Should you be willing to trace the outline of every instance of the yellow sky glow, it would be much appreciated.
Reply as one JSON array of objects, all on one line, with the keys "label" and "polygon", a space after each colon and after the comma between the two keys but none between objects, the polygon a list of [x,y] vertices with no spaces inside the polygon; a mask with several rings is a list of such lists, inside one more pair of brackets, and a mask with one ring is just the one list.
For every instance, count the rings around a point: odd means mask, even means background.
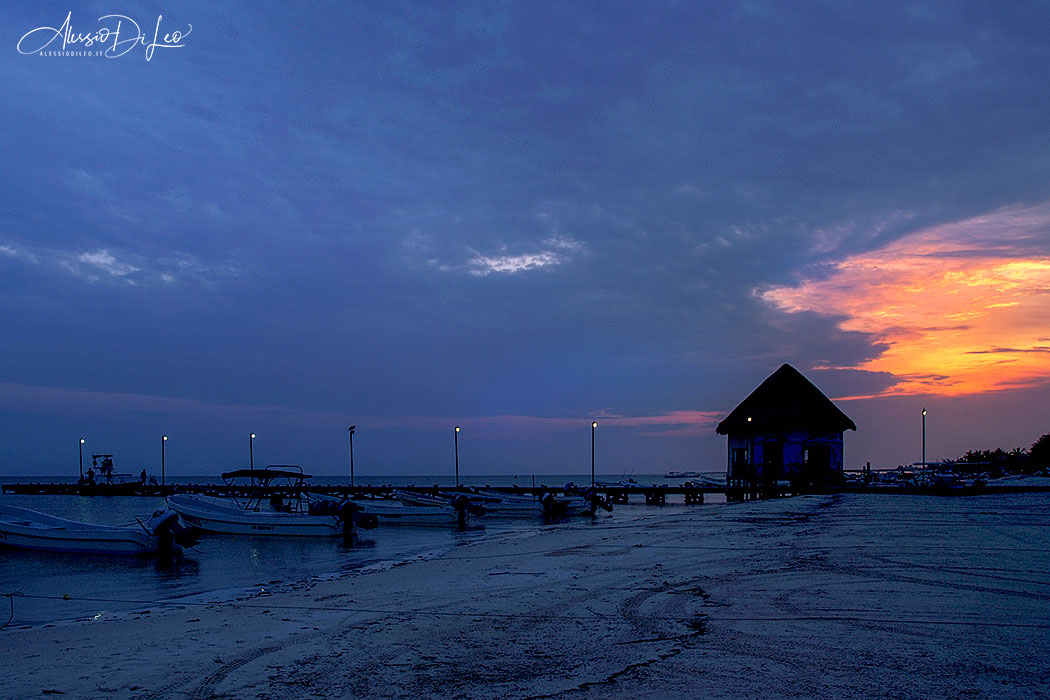
[{"label": "yellow sky glow", "polygon": [[892,373],[900,381],[885,393],[893,395],[958,395],[1033,386],[1050,380],[1050,259],[1039,245],[1050,228],[1050,204],[1036,207],[1007,209],[973,219],[916,232],[880,250],[853,256],[837,264],[829,277],[806,280],[796,287],[777,287],[761,293],[762,298],[787,312],[807,311],[846,317],[840,325],[843,330],[867,332],[889,346],[887,352],[855,369]]}]

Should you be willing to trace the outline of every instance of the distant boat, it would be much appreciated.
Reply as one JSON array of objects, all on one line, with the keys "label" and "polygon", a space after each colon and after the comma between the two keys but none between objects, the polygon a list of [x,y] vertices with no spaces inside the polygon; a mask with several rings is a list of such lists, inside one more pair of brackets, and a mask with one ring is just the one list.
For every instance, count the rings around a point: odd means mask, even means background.
[{"label": "distant boat", "polygon": [[137,478],[129,473],[121,473],[116,471],[114,465],[113,454],[92,454],[92,464],[87,473],[86,477],[82,477],[82,483],[91,486],[139,483],[145,484],[144,472]]},{"label": "distant boat", "polygon": [[664,478],[670,479],[683,478],[690,478],[699,477],[702,475],[698,472],[694,471],[670,471],[664,475]]},{"label": "distant boat", "polygon": [[634,478],[628,478],[623,480],[615,482],[605,481],[596,481],[595,484],[600,487],[605,488],[618,488],[629,489],[642,488],[642,485],[637,482]]},{"label": "distant boat", "polygon": [[400,525],[407,526],[425,526],[465,524],[470,518],[462,518],[458,512],[449,506],[409,505],[404,504],[369,500],[370,501],[353,501],[367,515],[376,517],[380,526]]},{"label": "distant boat", "polygon": [[[496,491],[482,490],[476,493],[460,494],[443,494],[450,498],[456,495],[465,497],[472,503],[484,508],[486,517],[534,517],[543,516],[545,512],[544,501],[531,496],[506,494]],[[547,494],[552,499],[553,495]]]},{"label": "distant boat", "polygon": [[23,549],[69,553],[117,555],[147,555],[165,552],[177,552],[184,546],[190,546],[193,541],[185,527],[181,524],[177,513],[171,510],[158,510],[147,520],[124,526],[100,525],[69,520],[28,509],[0,504],[0,545]]},{"label": "distant boat", "polygon": [[305,492],[307,476],[299,466],[270,465],[264,469],[236,470],[222,474],[223,481],[230,486],[238,484],[256,489],[258,494],[245,499],[176,494],[168,497],[167,502],[187,523],[201,530],[223,534],[308,537],[351,536],[356,525],[367,529],[375,526],[376,520],[363,514],[353,502],[327,498],[311,498]]},{"label": "distant boat", "polygon": [[726,485],[726,480],[724,474],[715,475],[700,473],[691,478],[695,487],[697,481],[701,485],[717,487]]},{"label": "distant boat", "polygon": [[488,510],[478,503],[472,503],[466,496],[459,494],[452,497],[438,497],[412,491],[395,490],[394,495],[403,505],[389,504],[382,504],[374,502],[361,503],[364,512],[376,515],[381,523],[396,524],[445,524],[450,523],[467,524],[471,518],[484,516]]},{"label": "distant boat", "polygon": [[468,499],[479,501],[485,508],[488,516],[523,516],[568,517],[580,515],[593,515],[600,506],[611,511],[611,507],[595,494],[583,493],[576,495],[561,497],[548,493],[539,498],[531,496],[481,489],[478,494],[467,494]]}]

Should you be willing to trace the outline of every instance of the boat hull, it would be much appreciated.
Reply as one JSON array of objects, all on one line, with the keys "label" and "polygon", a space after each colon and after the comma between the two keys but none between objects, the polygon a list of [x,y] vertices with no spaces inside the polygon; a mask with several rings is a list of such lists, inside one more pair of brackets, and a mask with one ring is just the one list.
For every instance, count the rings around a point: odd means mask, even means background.
[{"label": "boat hull", "polygon": [[0,545],[22,549],[63,553],[113,555],[144,555],[156,553],[161,549],[161,539],[142,528],[95,525],[67,520],[29,510],[7,506],[0,506]]},{"label": "boat hull", "polygon": [[187,524],[205,531],[223,534],[263,536],[320,537],[343,536],[344,530],[339,518],[329,515],[310,515],[306,513],[287,513],[272,511],[245,511],[216,499],[179,495],[167,498],[168,506],[177,512]]},{"label": "boat hull", "polygon": [[459,516],[455,510],[449,507],[422,505],[398,505],[365,501],[352,501],[359,506],[364,514],[376,516],[380,526],[391,525],[424,526],[458,524]]},{"label": "boat hull", "polygon": [[551,503],[552,508],[548,510],[543,501],[537,500],[530,496],[507,494],[496,491],[489,491],[481,490],[480,495],[484,500],[483,504],[486,510],[486,517],[568,517],[593,513],[594,509],[585,499],[572,497],[559,497],[547,496],[554,499]]}]

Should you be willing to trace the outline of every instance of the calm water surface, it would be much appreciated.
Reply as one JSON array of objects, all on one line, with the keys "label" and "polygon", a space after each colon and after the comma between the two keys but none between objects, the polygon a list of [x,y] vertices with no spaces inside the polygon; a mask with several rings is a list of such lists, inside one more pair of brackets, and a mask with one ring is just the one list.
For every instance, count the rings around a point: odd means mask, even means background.
[{"label": "calm water surface", "polygon": [[[15,602],[11,625],[21,625],[118,613],[198,597],[206,599],[225,598],[274,582],[350,573],[373,564],[401,561],[431,552],[442,552],[489,535],[551,527],[532,520],[489,519],[463,531],[453,527],[383,527],[364,532],[349,546],[337,538],[300,538],[205,535],[195,547],[172,559],[51,554],[0,548],[0,625],[12,614],[9,599]],[[104,524],[131,524],[165,505],[162,498],[1,495],[0,502],[85,522]],[[531,486],[531,478],[487,477],[478,484]],[[537,482],[560,486],[569,481],[584,483],[582,476],[545,476]],[[440,477],[412,477],[392,481],[417,485],[449,483]],[[376,479],[358,479],[358,483],[392,483],[390,476]],[[11,481],[69,481],[36,477],[4,480]],[[204,484],[212,479],[189,478],[174,480]],[[673,480],[645,479],[650,483],[678,483]],[[318,478],[313,483],[346,483]],[[39,597],[6,597],[10,592]]]}]

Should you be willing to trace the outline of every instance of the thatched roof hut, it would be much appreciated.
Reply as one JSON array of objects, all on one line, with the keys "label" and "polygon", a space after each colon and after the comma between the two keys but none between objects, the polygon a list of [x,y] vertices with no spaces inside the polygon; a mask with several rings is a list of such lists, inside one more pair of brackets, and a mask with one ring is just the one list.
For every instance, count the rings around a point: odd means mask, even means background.
[{"label": "thatched roof hut", "polygon": [[727,478],[732,482],[785,479],[810,483],[840,479],[843,466],[843,431],[857,429],[855,423],[802,374],[789,364],[784,364],[742,401],[717,427],[717,433],[729,436]]}]

